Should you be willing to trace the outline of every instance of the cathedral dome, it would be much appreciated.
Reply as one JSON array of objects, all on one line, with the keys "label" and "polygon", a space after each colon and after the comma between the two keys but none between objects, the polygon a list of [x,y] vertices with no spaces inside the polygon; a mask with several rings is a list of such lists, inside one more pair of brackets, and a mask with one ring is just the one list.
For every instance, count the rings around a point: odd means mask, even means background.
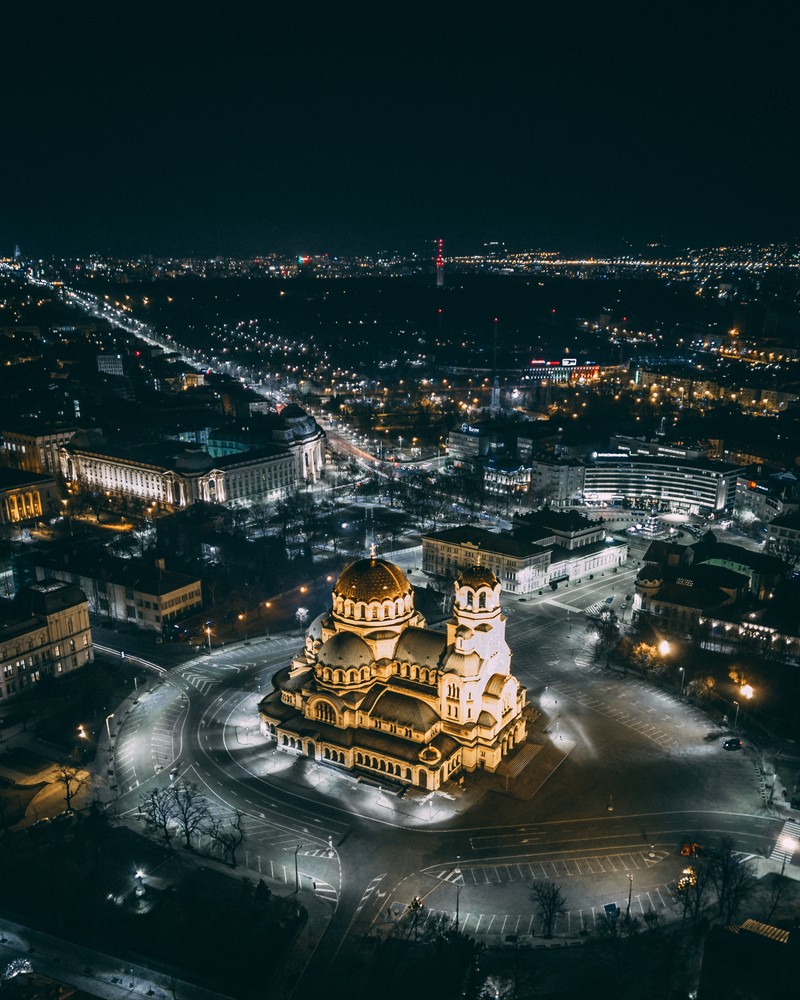
[{"label": "cathedral dome", "polygon": [[318,651],[318,662],[324,666],[335,667],[358,667],[371,664],[373,658],[370,648],[365,641],[350,631],[337,632],[323,644]]},{"label": "cathedral dome", "polygon": [[356,602],[393,601],[411,596],[411,585],[403,572],[397,566],[384,560],[373,557],[354,562],[344,570],[334,587],[333,595]]},{"label": "cathedral dome", "polygon": [[393,629],[410,621],[414,614],[413,593],[410,583],[400,568],[373,555],[369,558],[358,560],[345,569],[333,587],[333,618],[350,628],[375,630],[387,627]]},{"label": "cathedral dome", "polygon": [[492,570],[485,566],[474,566],[463,569],[460,573],[456,581],[456,587],[468,587],[475,589],[482,586],[486,586],[493,590],[499,582]]}]

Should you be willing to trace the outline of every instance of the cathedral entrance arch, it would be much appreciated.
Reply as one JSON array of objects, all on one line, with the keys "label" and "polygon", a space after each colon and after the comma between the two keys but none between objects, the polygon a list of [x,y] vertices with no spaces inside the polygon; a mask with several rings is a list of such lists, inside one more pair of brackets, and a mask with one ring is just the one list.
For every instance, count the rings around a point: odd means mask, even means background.
[{"label": "cathedral entrance arch", "polygon": [[428,786],[427,773],[425,770],[421,769],[419,773],[419,787],[426,790]]}]

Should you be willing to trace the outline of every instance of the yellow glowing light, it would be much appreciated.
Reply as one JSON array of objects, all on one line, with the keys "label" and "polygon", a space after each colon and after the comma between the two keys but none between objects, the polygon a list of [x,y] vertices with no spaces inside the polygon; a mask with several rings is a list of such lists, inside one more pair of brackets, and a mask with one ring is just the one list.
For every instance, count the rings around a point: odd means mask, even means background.
[{"label": "yellow glowing light", "polygon": [[752,686],[748,684],[744,684],[740,689],[740,694],[744,697],[748,699],[752,698],[754,694],[754,690]]}]

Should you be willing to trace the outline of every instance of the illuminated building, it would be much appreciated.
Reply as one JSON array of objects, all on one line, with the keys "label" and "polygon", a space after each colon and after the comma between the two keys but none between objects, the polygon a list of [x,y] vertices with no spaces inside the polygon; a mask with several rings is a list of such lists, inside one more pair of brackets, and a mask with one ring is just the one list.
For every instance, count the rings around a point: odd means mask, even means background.
[{"label": "illuminated building", "polygon": [[316,482],[324,468],[324,433],[313,418],[292,404],[269,422],[269,435],[258,440],[245,435],[221,432],[209,436],[206,447],[169,442],[139,445],[111,445],[93,435],[77,435],[61,449],[63,475],[67,482],[84,488],[135,497],[176,507],[184,507],[198,500],[223,504],[264,500],[303,484]]},{"label": "illuminated building", "polygon": [[94,657],[87,599],[78,587],[51,580],[44,580],[22,590],[13,601],[0,601],[0,702],[41,681],[45,676],[60,677],[91,662]]},{"label": "illuminated building", "polygon": [[29,427],[11,426],[5,424],[0,431],[2,438],[0,445],[0,459],[4,464],[18,469],[41,474],[60,474],[61,470],[59,449],[71,439],[79,429],[74,426],[42,428],[36,431]]},{"label": "illuminated building", "polygon": [[162,632],[168,624],[203,606],[201,581],[195,576],[166,570],[163,559],[159,559],[154,563],[141,559],[114,558],[102,550],[74,546],[59,551],[47,550],[29,555],[29,563],[34,566],[37,579],[54,579],[77,585],[86,594],[90,611],[151,631]]},{"label": "illuminated building", "polygon": [[435,577],[448,581],[478,560],[494,572],[503,589],[509,593],[524,595],[560,582],[579,579],[588,574],[614,569],[627,560],[627,543],[608,539],[603,522],[591,520],[575,511],[557,511],[548,509],[531,513],[516,520],[512,530],[497,532],[466,525],[423,535],[423,571]]},{"label": "illuminated building", "polygon": [[0,467],[0,525],[24,525],[44,516],[53,516],[59,514],[58,505],[59,493],[55,479],[51,476]]},{"label": "illuminated building", "polygon": [[574,357],[564,357],[560,359],[550,360],[540,358],[531,360],[529,366],[523,370],[522,379],[526,381],[560,383],[595,381],[600,378],[600,366],[594,362],[590,362]]},{"label": "illuminated building", "polygon": [[414,607],[413,589],[399,567],[373,556],[347,566],[334,587],[332,610],[311,627],[302,652],[274,678],[275,690],[259,704],[260,728],[283,750],[391,782],[434,790],[461,772],[482,768],[494,772],[506,756],[526,741],[526,693],[511,673],[511,653],[505,638],[505,620],[500,603],[501,584],[487,567],[466,568],[455,582],[454,612],[444,631],[431,631]]},{"label": "illuminated building", "polygon": [[676,459],[664,457],[641,457],[613,453],[593,453],[585,469],[584,496],[586,500],[608,504],[628,500],[637,505],[656,505],[662,508],[687,510],[692,513],[717,514],[732,511],[737,477],[743,470],[736,465],[699,459]]}]

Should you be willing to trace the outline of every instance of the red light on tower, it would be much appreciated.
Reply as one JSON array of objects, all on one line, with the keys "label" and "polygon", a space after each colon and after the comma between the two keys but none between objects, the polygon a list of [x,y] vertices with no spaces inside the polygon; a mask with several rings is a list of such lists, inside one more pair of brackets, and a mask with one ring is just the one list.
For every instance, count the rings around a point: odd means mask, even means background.
[{"label": "red light on tower", "polygon": [[444,270],[443,247],[443,240],[439,239],[437,244],[436,267],[436,283],[437,287],[442,287],[444,283]]}]

